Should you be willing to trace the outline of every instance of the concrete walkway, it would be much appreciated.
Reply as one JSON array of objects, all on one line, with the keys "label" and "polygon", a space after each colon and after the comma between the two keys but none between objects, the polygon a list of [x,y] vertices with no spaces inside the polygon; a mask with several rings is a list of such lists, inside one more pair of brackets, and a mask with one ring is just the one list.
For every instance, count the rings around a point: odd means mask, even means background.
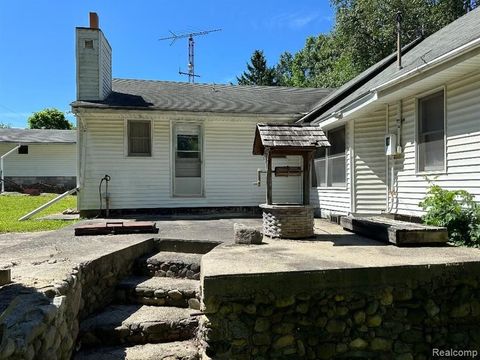
[{"label": "concrete walkway", "polygon": [[[261,219],[249,219],[184,220],[148,219],[156,222],[159,229],[159,234],[145,234],[94,236],[74,236],[74,227],[82,224],[104,222],[105,219],[86,220],[59,230],[42,232],[0,234],[0,268],[12,268],[12,281],[29,286],[40,288],[48,285],[57,280],[62,280],[76,264],[94,259],[106,254],[151,238],[162,238],[196,240],[208,240],[229,243],[233,243],[233,224],[238,221],[247,225],[261,227]],[[132,221],[132,219],[107,219],[111,221]]]}]

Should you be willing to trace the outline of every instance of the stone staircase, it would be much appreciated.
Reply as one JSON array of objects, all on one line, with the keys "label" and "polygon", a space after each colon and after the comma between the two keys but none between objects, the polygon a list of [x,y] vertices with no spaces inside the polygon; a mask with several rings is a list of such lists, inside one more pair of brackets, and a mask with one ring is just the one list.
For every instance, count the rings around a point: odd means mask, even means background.
[{"label": "stone staircase", "polygon": [[125,278],[116,287],[116,301],[99,313],[95,314],[81,322],[78,340],[81,350],[73,356],[75,360],[150,360],[158,359],[171,360],[191,360],[200,358],[200,352],[196,342],[198,327],[198,316],[192,316],[200,308],[200,262],[202,254],[162,251],[152,256],[148,256],[138,259],[135,265],[135,275]]}]

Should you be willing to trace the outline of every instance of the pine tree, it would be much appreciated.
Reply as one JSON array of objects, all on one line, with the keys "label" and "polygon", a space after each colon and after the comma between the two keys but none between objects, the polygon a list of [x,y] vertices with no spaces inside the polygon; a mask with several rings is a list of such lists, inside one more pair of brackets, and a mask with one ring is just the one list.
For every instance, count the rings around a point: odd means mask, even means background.
[{"label": "pine tree", "polygon": [[244,71],[237,79],[238,85],[253,85],[276,86],[276,81],[275,76],[276,74],[275,69],[267,66],[267,62],[265,57],[263,51],[259,50],[255,50],[250,59],[250,63],[247,63],[247,71]]}]

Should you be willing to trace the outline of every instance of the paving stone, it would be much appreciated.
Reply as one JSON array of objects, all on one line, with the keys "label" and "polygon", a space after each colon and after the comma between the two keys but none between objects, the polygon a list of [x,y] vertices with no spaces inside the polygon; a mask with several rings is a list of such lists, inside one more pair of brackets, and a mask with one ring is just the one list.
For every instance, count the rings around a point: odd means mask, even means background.
[{"label": "paving stone", "polygon": [[83,346],[107,345],[113,345],[126,343],[131,344],[157,343],[161,342],[178,341],[186,340],[194,337],[198,325],[198,321],[197,317],[191,316],[193,310],[174,307],[153,306],[141,305],[111,305],[102,312],[84,320],[81,324],[79,337],[80,341]]},{"label": "paving stone", "polygon": [[193,341],[183,341],[181,342],[174,342],[158,344],[147,344],[128,347],[123,346],[111,347],[106,347],[84,350],[74,355],[74,360],[163,360],[196,360],[200,358],[198,354],[198,349]]},{"label": "paving stone", "polygon": [[199,289],[200,285],[199,281],[181,278],[156,277],[148,278],[149,277],[134,276],[122,280],[117,287],[117,300],[124,303],[127,302],[132,303],[184,307],[188,307],[188,300],[195,298],[199,298]]}]

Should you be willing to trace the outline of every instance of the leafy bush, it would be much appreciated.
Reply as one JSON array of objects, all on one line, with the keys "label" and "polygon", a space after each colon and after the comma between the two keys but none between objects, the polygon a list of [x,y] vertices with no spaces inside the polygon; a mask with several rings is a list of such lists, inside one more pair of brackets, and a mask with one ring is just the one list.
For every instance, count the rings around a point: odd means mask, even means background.
[{"label": "leafy bush", "polygon": [[419,205],[426,212],[422,219],[425,224],[430,225],[446,227],[448,231],[450,240],[457,245],[473,246],[477,247],[480,246],[480,206],[475,201],[473,195],[463,190],[446,190],[437,185],[431,185],[424,200]]}]

